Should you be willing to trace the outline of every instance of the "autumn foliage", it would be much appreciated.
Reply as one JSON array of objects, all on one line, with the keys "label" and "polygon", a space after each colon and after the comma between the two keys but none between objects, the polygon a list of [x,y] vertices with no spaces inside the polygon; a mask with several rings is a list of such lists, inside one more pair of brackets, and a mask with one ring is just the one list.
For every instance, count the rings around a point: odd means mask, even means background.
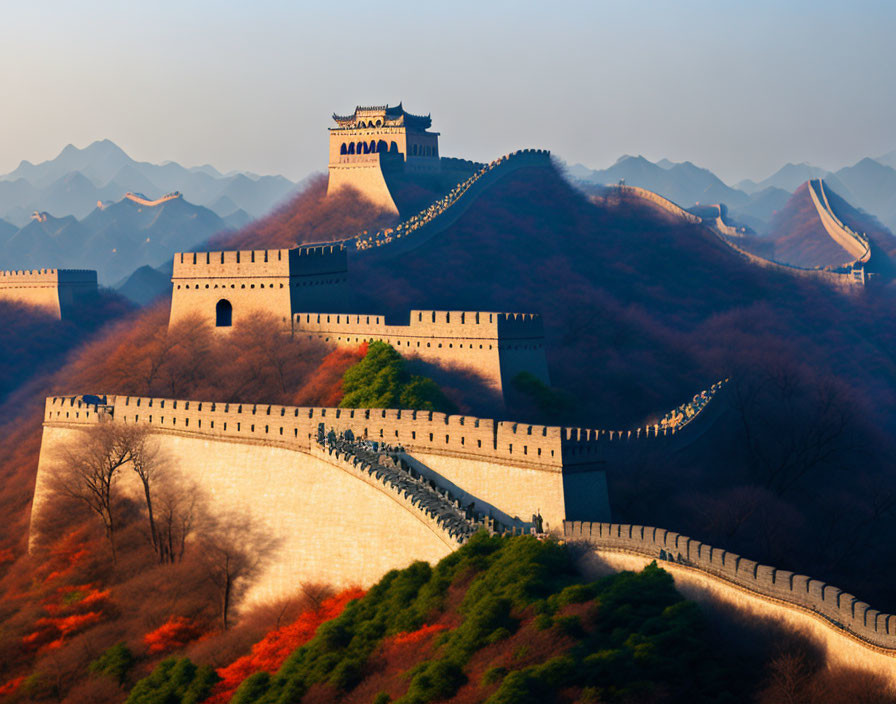
[{"label": "autumn foliage", "polygon": [[242,657],[225,667],[217,669],[221,680],[214,688],[207,704],[223,704],[228,701],[239,685],[249,676],[259,671],[275,672],[295,649],[309,641],[322,623],[337,617],[343,610],[347,603],[364,595],[365,591],[357,588],[350,588],[325,600],[320,606],[304,612],[293,623],[270,632],[260,641],[252,646],[250,654]]},{"label": "autumn foliage", "polygon": [[393,222],[394,216],[384,212],[353,189],[343,189],[331,196],[327,196],[327,176],[319,175],[312,178],[304,189],[290,201],[270,215],[252,223],[235,233],[222,233],[210,243],[210,248],[239,249],[264,248],[286,248],[306,243],[326,242],[353,236],[365,230],[373,231]]},{"label": "autumn foliage", "polygon": [[173,617],[160,627],[146,634],[143,639],[149,653],[153,654],[164,653],[183,648],[186,644],[198,638],[204,633],[200,625],[188,618],[182,617]]}]

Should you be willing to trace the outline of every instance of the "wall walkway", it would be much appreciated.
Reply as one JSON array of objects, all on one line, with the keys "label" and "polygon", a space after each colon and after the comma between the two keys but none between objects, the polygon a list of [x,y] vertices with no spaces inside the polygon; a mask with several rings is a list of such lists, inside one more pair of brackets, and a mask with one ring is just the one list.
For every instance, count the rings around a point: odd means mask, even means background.
[{"label": "wall walkway", "polygon": [[385,256],[393,256],[415,248],[449,227],[463,215],[481,194],[497,181],[521,168],[532,166],[551,166],[550,151],[534,149],[522,149],[503,156],[485,165],[468,178],[459,183],[444,196],[419,213],[393,227],[383,229],[373,233],[365,232],[338,242],[345,245],[350,253],[376,253]]},{"label": "wall walkway", "polygon": [[[628,569],[656,560],[679,580],[737,604],[749,597],[755,610],[808,628],[815,639],[821,641],[834,659],[850,665],[862,667],[884,675],[896,686],[896,615],[882,613],[840,589],[809,577],[758,563],[722,549],[713,547],[674,532],[647,526],[604,523],[564,522],[563,535],[567,540],[587,543],[611,565]],[[619,555],[643,558],[639,560],[622,560]]]},{"label": "wall walkway", "polygon": [[[645,200],[670,216],[691,224],[701,224],[722,243],[752,264],[793,276],[818,280],[839,289],[849,292],[865,285],[866,281],[864,266],[870,255],[870,250],[863,249],[862,258],[835,268],[804,268],[767,259],[744,249],[734,240],[740,238],[740,232],[734,238],[730,233],[730,227],[726,225],[720,226],[721,218],[705,220],[683,209],[676,204],[660,195],[638,187],[624,185],[612,187],[623,196],[627,195]],[[837,220],[830,209],[822,188],[817,194],[810,184],[809,189],[826,229],[838,243],[850,247],[847,251],[858,253],[858,248],[868,246],[866,241]]]}]

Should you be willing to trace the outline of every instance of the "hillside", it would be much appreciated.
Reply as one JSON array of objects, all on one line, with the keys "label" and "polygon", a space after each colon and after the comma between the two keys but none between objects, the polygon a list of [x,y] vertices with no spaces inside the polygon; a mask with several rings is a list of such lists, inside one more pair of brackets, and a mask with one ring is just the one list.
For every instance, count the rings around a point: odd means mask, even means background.
[{"label": "hillside", "polygon": [[[828,575],[832,582],[872,591],[884,602],[896,602],[896,592],[869,575],[858,556],[861,550],[890,552],[891,547],[868,532],[870,524],[889,532],[865,488],[870,483],[896,489],[885,459],[894,451],[889,437],[896,425],[895,366],[888,349],[896,334],[890,315],[891,294],[880,290],[851,300],[817,284],[751,266],[700,226],[676,223],[639,204],[594,205],[549,169],[531,169],[506,178],[481,197],[457,223],[416,250],[389,258],[387,249],[353,257],[350,263],[362,312],[395,313],[412,308],[539,312],[545,321],[548,360],[553,384],[575,400],[562,422],[585,427],[631,427],[676,404],[710,379],[735,378],[727,413],[699,443],[673,457],[631,457],[627,465],[609,473],[614,515],[620,521],[669,525],[774,563]],[[854,505],[823,550],[815,544],[812,527],[829,506]],[[864,478],[847,487],[835,478],[844,470]],[[784,530],[788,540],[768,540]],[[724,508],[730,501],[741,507],[733,512]]]},{"label": "hillside", "polygon": [[[389,258],[387,250],[351,256],[350,269],[360,308],[375,312],[404,312],[411,307],[532,311],[544,314],[552,381],[572,402],[550,421],[589,427],[630,427],[688,398],[709,380],[732,377],[723,412],[710,431],[674,454],[637,452],[606,465],[615,521],[666,526],[764,562],[824,578],[886,611],[896,602],[891,462],[894,421],[894,364],[888,352],[896,341],[890,294],[883,289],[852,300],[815,284],[750,266],[703,227],[680,223],[637,201],[592,202],[548,167],[521,169],[486,191],[455,224],[417,249]],[[136,516],[125,530],[137,561],[108,570],[101,534],[73,533],[71,517],[56,529],[76,542],[54,546],[53,561],[81,555],[50,594],[23,589],[34,567],[21,553],[40,434],[40,398],[54,391],[91,390],[173,398],[277,402],[304,405],[339,403],[341,374],[358,358],[350,349],[336,354],[298,340],[283,344],[272,321],[260,321],[223,339],[205,327],[187,324],[165,334],[168,310],[164,302],[102,332],[77,350],[56,374],[31,381],[3,411],[17,414],[0,454],[1,502],[10,519],[2,547],[12,559],[2,589],[22,594],[22,616],[1,643],[11,669],[50,663],[63,651],[19,652],[37,620],[62,618],[53,596],[86,584],[117,585],[115,595],[140,592],[141,561],[152,560]],[[378,213],[349,194],[327,201],[318,182],[266,221],[217,243],[221,246],[277,246],[344,233],[346,228],[373,229]],[[102,614],[97,626],[139,642],[147,632],[145,622],[161,629],[160,604],[150,599],[133,615],[114,600],[94,609],[90,602],[61,614]],[[67,673],[77,682],[87,664],[81,644],[93,638],[89,621],[65,631],[51,619],[36,638],[69,643]],[[217,616],[208,602],[188,601],[182,616],[204,633]],[[199,574],[200,562],[179,568],[200,597]],[[537,420],[546,410],[535,407],[527,418]],[[476,413],[475,395],[467,390],[471,413]],[[817,538],[818,525],[828,526],[824,541]]]},{"label": "hillside", "polygon": [[767,237],[774,241],[772,258],[778,261],[805,268],[832,266],[841,266],[853,258],[828,235],[824,228],[809,194],[808,184],[804,183],[792,195],[783,208],[776,212],[769,226]]},{"label": "hillside", "polygon": [[748,179],[729,186],[708,170],[687,162],[677,163],[664,159],[654,163],[641,156],[623,156],[607,169],[593,170],[579,164],[566,168],[569,175],[587,188],[597,185],[612,185],[623,179],[629,185],[642,187],[657,193],[684,207],[700,204],[725,203],[735,220],[761,233],[765,231],[774,212],[783,206],[790,194],[809,179],[823,178],[829,187],[858,207],[875,217],[891,230],[896,230],[896,202],[893,195],[896,184],[896,170],[886,155],[878,159],[867,158],[833,173],[809,164],[787,164],[770,176],[758,182]]},{"label": "hillside", "polygon": [[72,216],[56,217],[48,213],[37,213],[26,226],[4,239],[0,237],[0,269],[58,268],[84,268],[97,270],[101,284],[110,285],[143,265],[158,266],[171,259],[175,251],[189,250],[227,227],[223,220],[209,209],[192,204],[181,197],[164,200],[157,205],[147,205],[126,196],[116,202],[95,206],[91,213],[80,222]]},{"label": "hillside", "polygon": [[630,156],[626,155],[619,158],[612,166],[602,170],[577,169],[574,173],[576,178],[587,183],[611,185],[623,180],[630,185],[636,185],[661,194],[673,201],[686,207],[699,203],[724,203],[733,209],[749,201],[747,194],[729,187],[710,171],[696,166],[690,162],[676,163],[670,162],[662,166],[653,163],[641,156]]},{"label": "hillside", "polygon": [[[787,690],[765,680],[782,656],[799,657],[799,645],[793,642],[773,648],[761,637],[751,652],[736,645],[735,637],[722,638],[720,624],[710,627],[698,608],[675,593],[670,576],[654,565],[639,573],[623,573],[590,583],[577,569],[574,550],[529,538],[505,539],[478,534],[470,543],[435,566],[420,563],[390,573],[290,654],[273,653],[276,636],[245,658],[215,672],[197,668],[188,660],[168,660],[132,688],[128,703],[151,702],[177,690],[211,691],[209,702],[304,702],[363,702],[415,704],[434,702],[510,704],[532,702],[735,702],[746,693],[770,702]],[[822,672],[810,663],[798,695],[827,689],[830,701],[846,701],[841,690],[852,673],[854,693],[876,683],[858,673]]]}]

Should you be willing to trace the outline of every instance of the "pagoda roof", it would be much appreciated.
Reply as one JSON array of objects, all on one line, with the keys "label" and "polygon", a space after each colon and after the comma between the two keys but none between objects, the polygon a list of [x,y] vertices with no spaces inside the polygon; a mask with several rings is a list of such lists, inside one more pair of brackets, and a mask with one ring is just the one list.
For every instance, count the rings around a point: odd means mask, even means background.
[{"label": "pagoda roof", "polygon": [[401,102],[395,106],[384,105],[376,106],[357,106],[352,114],[344,115],[333,114],[332,117],[341,128],[347,128],[365,126],[371,121],[382,120],[382,126],[405,126],[425,130],[431,126],[431,115],[421,116],[412,114],[405,111]]}]

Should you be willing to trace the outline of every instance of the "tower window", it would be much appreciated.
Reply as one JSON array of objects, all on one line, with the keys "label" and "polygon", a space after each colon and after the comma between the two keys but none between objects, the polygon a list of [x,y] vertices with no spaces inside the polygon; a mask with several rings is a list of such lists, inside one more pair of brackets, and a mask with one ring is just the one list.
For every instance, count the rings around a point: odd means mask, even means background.
[{"label": "tower window", "polygon": [[228,327],[232,326],[232,304],[226,299],[220,299],[216,305],[216,327]]}]

